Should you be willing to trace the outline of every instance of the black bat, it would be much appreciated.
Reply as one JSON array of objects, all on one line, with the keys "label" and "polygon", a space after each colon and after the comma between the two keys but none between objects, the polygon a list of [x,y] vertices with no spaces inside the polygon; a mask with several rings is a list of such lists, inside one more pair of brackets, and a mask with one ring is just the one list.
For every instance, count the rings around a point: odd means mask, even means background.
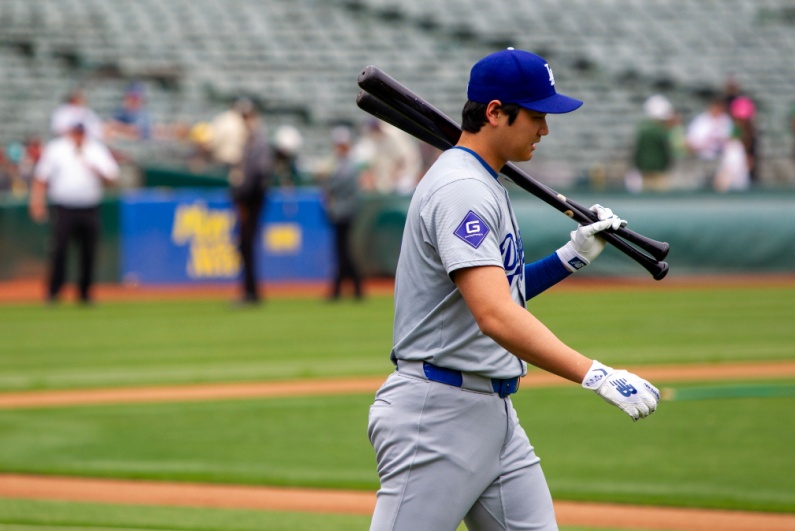
[{"label": "black bat", "polygon": [[[450,141],[453,145],[457,142],[461,132],[460,126],[447,116],[384,72],[374,66],[366,66],[358,78],[358,86],[399,111],[413,121],[417,122],[420,117],[425,117],[424,127],[430,126],[445,139]],[[664,260],[670,248],[668,243],[654,240],[625,228],[621,228],[614,231],[620,236],[628,241],[637,245],[658,260]],[[532,189],[524,188],[534,194],[538,188],[547,190],[541,194],[551,193],[569,205],[568,210],[579,210],[593,221],[599,221],[595,213],[584,206],[560,194],[529,176],[525,175],[520,181],[527,181]],[[522,186],[521,182],[515,184]]]},{"label": "black bat", "polygon": [[[381,86],[384,79],[393,81],[387,93],[398,91],[405,96],[399,99],[391,99],[387,102],[367,92],[361,92],[357,98],[357,105],[367,112],[442,150],[447,149],[456,143],[461,133],[460,127],[439,111],[375,67],[368,67],[362,74],[365,80],[363,88],[367,87],[372,90],[375,85]],[[552,206],[582,224],[588,224],[597,220],[595,213],[536,181],[510,163],[500,169],[503,174],[524,189],[532,193]],[[629,256],[649,271],[656,280],[664,278],[668,271],[668,264],[651,258],[625,242],[614,234],[605,232],[602,236],[620,251]],[[615,232],[620,235],[625,231],[631,235],[626,239],[634,238],[644,242],[657,253],[667,253],[668,244],[655,241],[622,228]],[[425,113],[420,112],[417,106],[423,109]],[[379,82],[372,82],[377,78]]]}]

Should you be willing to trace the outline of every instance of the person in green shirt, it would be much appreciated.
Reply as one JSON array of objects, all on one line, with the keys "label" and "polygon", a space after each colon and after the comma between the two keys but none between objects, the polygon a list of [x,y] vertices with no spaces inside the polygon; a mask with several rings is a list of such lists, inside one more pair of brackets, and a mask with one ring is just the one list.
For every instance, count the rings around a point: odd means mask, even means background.
[{"label": "person in green shirt", "polygon": [[669,101],[662,95],[653,95],[645,102],[644,107],[646,118],[639,125],[636,133],[632,156],[632,165],[641,175],[641,191],[665,191],[671,189],[671,171],[674,161],[674,156],[669,123],[674,116],[673,107]]}]

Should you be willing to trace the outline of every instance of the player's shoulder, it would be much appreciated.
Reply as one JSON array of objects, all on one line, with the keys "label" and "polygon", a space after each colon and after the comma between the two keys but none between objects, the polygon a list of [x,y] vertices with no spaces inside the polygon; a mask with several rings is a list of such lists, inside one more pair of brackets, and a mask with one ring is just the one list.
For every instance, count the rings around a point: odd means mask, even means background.
[{"label": "player's shoulder", "polygon": [[501,187],[497,180],[489,173],[473,155],[461,149],[449,149],[440,156],[427,172],[418,185],[415,194],[422,202],[426,202],[439,195],[479,195],[496,196]]}]

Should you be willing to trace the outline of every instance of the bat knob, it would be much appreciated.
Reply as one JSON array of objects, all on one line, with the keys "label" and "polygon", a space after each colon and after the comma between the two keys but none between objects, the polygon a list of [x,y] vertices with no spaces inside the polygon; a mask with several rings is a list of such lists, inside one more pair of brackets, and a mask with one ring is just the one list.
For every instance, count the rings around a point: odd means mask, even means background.
[{"label": "bat knob", "polygon": [[659,261],[655,269],[652,273],[654,280],[662,280],[667,275],[669,271],[669,267],[668,263],[664,261]]}]

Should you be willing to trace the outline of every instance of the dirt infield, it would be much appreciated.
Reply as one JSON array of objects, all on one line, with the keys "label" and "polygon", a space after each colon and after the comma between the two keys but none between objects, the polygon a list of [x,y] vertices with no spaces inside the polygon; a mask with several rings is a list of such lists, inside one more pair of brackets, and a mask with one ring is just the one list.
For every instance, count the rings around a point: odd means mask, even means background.
[{"label": "dirt infield", "polygon": [[[122,403],[193,401],[277,397],[282,396],[310,396],[375,392],[383,382],[384,377],[371,377],[262,382],[227,383],[129,388],[10,392],[0,393],[0,409],[71,406],[80,405]],[[719,381],[758,379],[775,379],[795,377],[795,361],[772,362],[677,365],[627,367],[629,371],[640,373],[654,382]],[[529,388],[569,385],[567,381],[549,373],[534,371],[522,379],[521,386]]]},{"label": "dirt infield", "polygon": [[[376,502],[374,493],[367,492],[184,483],[35,476],[0,474],[0,497],[106,503],[287,511],[370,515]],[[555,508],[559,525],[606,527],[616,529],[686,531],[790,531],[795,528],[795,515],[605,504],[556,501]]]},{"label": "dirt infield", "polygon": [[[272,510],[370,515],[376,500],[373,492],[243,486],[0,474],[0,497],[83,502]],[[0,393],[0,409],[116,403],[235,399],[273,397],[298,393],[319,395],[374,392],[383,381],[382,377],[370,378],[343,378],[330,380],[236,383],[137,388]],[[787,531],[795,529],[795,515],[555,501],[559,525],[605,527],[616,529],[686,531]],[[655,382],[783,378],[795,376],[795,361],[647,367],[634,369]],[[705,279],[670,279],[663,285],[645,279],[612,281],[579,279],[553,289],[663,289],[725,287],[795,286],[795,275],[769,277],[720,277]],[[153,300],[177,298],[232,298],[236,292],[233,286],[171,287],[147,288],[111,285],[99,285],[96,293],[98,301],[127,300]],[[0,303],[29,303],[43,300],[41,281],[0,282]],[[326,291],[323,285],[284,285],[267,288],[268,296],[319,297]],[[523,386],[542,387],[566,384],[562,379],[546,373],[532,372],[522,382]],[[391,294],[391,281],[375,281],[368,284],[369,293]]]},{"label": "dirt infield", "polygon": [[[594,290],[659,290],[707,288],[795,287],[795,274],[780,274],[699,276],[695,277],[670,277],[661,282],[656,282],[646,277],[619,278],[593,277],[570,278],[565,282],[550,289],[557,291]],[[95,295],[98,301],[158,300],[193,298],[216,299],[233,298],[238,288],[233,283],[214,284],[144,286],[120,284],[98,284],[95,289]],[[0,281],[0,303],[23,303],[44,301],[44,282],[40,279],[19,279],[11,281]],[[261,287],[268,297],[323,297],[327,291],[326,283],[280,283]],[[365,284],[367,293],[386,295],[393,293],[393,279],[368,279]],[[65,298],[73,297],[73,286],[67,286],[64,291]]]}]

